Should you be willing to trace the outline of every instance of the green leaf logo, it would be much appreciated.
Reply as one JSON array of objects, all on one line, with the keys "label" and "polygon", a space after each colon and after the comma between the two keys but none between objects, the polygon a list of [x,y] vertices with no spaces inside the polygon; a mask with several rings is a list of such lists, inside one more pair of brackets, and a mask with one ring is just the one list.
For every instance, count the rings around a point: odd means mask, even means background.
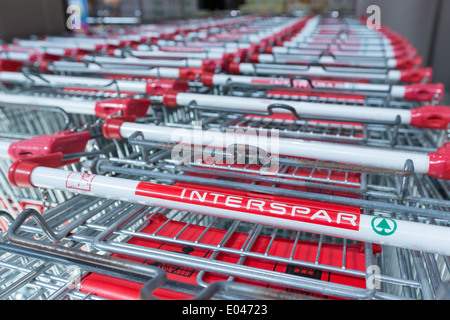
[{"label": "green leaf logo", "polygon": [[371,224],[372,229],[378,234],[383,236],[387,236],[391,235],[396,231],[397,227],[397,223],[393,219],[380,217],[376,217],[372,219]]}]

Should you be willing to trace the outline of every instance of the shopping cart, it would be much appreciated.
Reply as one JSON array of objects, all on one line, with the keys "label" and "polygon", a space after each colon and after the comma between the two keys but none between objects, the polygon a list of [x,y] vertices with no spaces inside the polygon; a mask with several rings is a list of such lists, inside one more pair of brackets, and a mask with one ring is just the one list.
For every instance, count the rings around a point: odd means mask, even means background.
[{"label": "shopping cart", "polygon": [[[438,135],[436,148],[442,144],[447,123],[446,107],[427,105],[402,100],[390,101],[388,107],[394,110],[386,110],[386,100],[371,98],[355,100],[355,96],[347,96],[347,99],[341,99],[337,96],[328,96],[328,100],[324,100],[320,93],[314,91],[308,92],[307,100],[298,98],[286,100],[286,92],[269,91],[261,93],[251,82],[267,81],[269,84],[277,80],[269,78],[255,78],[247,79],[219,74],[198,73],[194,81],[172,79],[171,75],[183,73],[183,69],[155,68],[154,77],[147,79],[133,79],[124,75],[108,79],[83,76],[62,76],[46,74],[23,74],[19,72],[2,72],[0,76],[2,81],[36,87],[44,85],[63,89],[62,94],[115,94],[115,97],[127,97],[148,98],[153,105],[149,110],[154,111],[162,102],[164,114],[187,114],[198,111],[237,113],[251,114],[255,120],[270,121],[270,115],[275,112],[284,114],[279,125],[292,123],[295,128],[303,126],[302,131],[311,128],[310,119],[323,120],[314,122],[315,126],[333,131],[350,129],[350,134],[359,137],[361,141],[366,141],[368,137],[385,137],[381,141],[389,137],[388,144],[393,145],[397,144],[398,125],[410,124],[416,127],[441,130],[431,130],[425,134]],[[60,105],[61,99],[34,97],[32,102],[25,97],[5,94],[1,96],[1,101],[7,102]],[[436,95],[441,95],[443,91],[439,84],[434,87],[404,87],[399,85],[391,87],[391,90],[409,92],[415,88],[423,96],[434,99]],[[80,112],[82,103],[88,114],[95,110],[94,103],[74,102],[75,107],[70,108],[70,104],[64,102],[64,108],[69,111],[76,109]],[[417,130],[410,135],[421,135],[424,131]],[[310,83],[305,79],[289,80]],[[286,82],[283,80],[278,80],[275,86]],[[216,84],[213,88],[209,87],[213,80]],[[305,93],[296,92],[293,94],[299,96]],[[110,113],[115,113],[119,110],[110,110]],[[313,129],[308,133],[314,133],[318,131]],[[215,99],[217,95],[221,96],[220,100]],[[327,135],[327,138],[333,139],[332,135]],[[172,121],[166,116],[165,121]],[[197,121],[201,118],[197,113]],[[265,96],[271,98],[262,100]],[[170,110],[175,107],[180,110]],[[351,100],[354,106],[350,106]],[[130,113],[125,110],[124,114]]]},{"label": "shopping cart", "polygon": [[[86,232],[91,228],[102,234],[92,244],[99,250],[115,253],[115,257],[137,261],[146,261],[168,272],[169,279],[191,283],[189,279],[195,275],[198,283],[220,279],[226,280],[228,276],[250,283],[269,282],[269,287],[277,289],[288,287],[290,292],[300,293],[309,292],[319,297],[350,298],[432,298],[436,293],[437,287],[429,284],[426,274],[433,265],[441,270],[445,270],[446,257],[387,245],[380,247],[349,239],[289,230],[290,226],[273,227],[273,220],[269,226],[226,218],[210,218],[213,208],[206,208],[208,215],[189,213],[179,208],[170,207],[166,209],[154,205],[123,215],[123,220],[112,219],[110,229],[94,223],[80,229]],[[233,195],[236,201],[243,197],[242,192],[230,191],[244,188],[235,188],[244,183],[247,195],[252,194],[254,201],[277,199],[282,206],[282,199],[291,196],[296,199],[305,195],[317,201],[343,200],[341,209],[358,211],[359,205],[363,206],[366,214],[377,219],[396,217],[400,229],[401,222],[412,219],[414,225],[423,227],[420,221],[442,226],[448,223],[445,213],[441,210],[448,202],[424,197],[421,192],[430,188],[425,186],[428,181],[408,172],[397,175],[402,179],[411,174],[409,181],[401,187],[401,191],[406,191],[407,196],[402,196],[394,186],[392,172],[350,172],[341,168],[321,168],[318,163],[297,165],[286,161],[275,176],[261,175],[261,169],[256,166],[227,166],[214,166],[209,169],[207,163],[190,162],[174,165],[170,158],[164,159],[163,154],[151,148],[156,144],[140,139],[130,139],[130,143],[140,146],[149,153],[146,161],[140,160],[142,152],[136,152],[133,159],[109,159],[110,163],[98,162],[95,167],[103,173],[108,172],[120,173],[129,177],[148,177],[151,181],[176,182],[169,187],[159,184],[154,189],[142,188],[143,192],[160,192],[152,201],[164,201],[171,188],[188,189],[182,207],[189,208],[190,200],[195,199],[193,191],[201,191],[200,196],[207,190],[212,193]],[[137,298],[141,286],[133,283],[128,295],[117,296],[125,283],[94,274],[87,277],[80,285],[81,291],[107,295],[111,298]],[[384,268],[380,280],[383,284],[383,291],[364,289],[367,264],[385,268],[374,261],[394,260],[391,255],[399,255],[394,271]],[[47,239],[43,239],[41,244],[29,239],[16,239],[12,237],[13,241],[32,247],[46,248]],[[125,180],[120,180],[120,197],[127,198]],[[411,268],[410,276],[396,274],[399,268]],[[94,175],[88,174],[84,179],[91,182],[90,189],[95,190]],[[163,290],[165,298],[181,296]],[[107,292],[101,291],[106,280],[110,285]],[[23,214],[23,223],[29,215],[33,216],[29,211]],[[137,222],[138,216],[142,219],[146,215],[146,223]],[[43,230],[48,237],[52,234],[46,226]],[[280,246],[280,242],[288,241],[291,245]],[[402,199],[394,204],[387,199]],[[46,183],[50,184],[49,175],[45,174]],[[106,182],[96,180],[105,188]],[[90,219],[95,212],[87,211]],[[126,227],[135,224],[131,232]],[[236,266],[229,261],[241,261]],[[430,208],[417,210],[421,205]],[[123,206],[117,206],[117,210],[125,210]],[[323,260],[329,254],[331,261]],[[351,261],[358,264],[350,268]],[[125,236],[126,242],[117,235],[121,235]],[[178,171],[187,171],[184,176]],[[443,273],[446,280],[448,270]],[[307,277],[291,276],[303,274]],[[219,221],[226,224],[220,227]],[[54,242],[59,236],[50,239]],[[271,195],[268,199],[263,194]]]}]

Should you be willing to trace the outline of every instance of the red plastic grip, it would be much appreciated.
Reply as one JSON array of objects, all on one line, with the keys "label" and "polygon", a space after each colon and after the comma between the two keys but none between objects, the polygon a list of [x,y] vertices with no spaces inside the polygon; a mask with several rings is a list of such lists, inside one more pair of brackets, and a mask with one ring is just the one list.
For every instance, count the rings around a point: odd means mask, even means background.
[{"label": "red plastic grip", "polygon": [[[244,48],[243,48],[236,50],[236,55],[239,57],[240,61],[244,60],[248,55],[250,51],[250,49]],[[255,50],[253,49],[251,49],[251,50]]]},{"label": "red plastic grip", "polygon": [[176,100],[178,92],[178,91],[166,91],[163,95],[163,105],[167,107],[177,108],[178,106]]},{"label": "red plastic grip", "polygon": [[233,74],[240,74],[240,63],[230,63],[228,67],[228,72],[229,72]]},{"label": "red plastic grip", "polygon": [[[90,138],[90,134],[88,131],[82,132],[74,132],[69,130],[67,131],[57,132],[51,135],[41,135],[32,138],[11,143],[8,150],[8,154],[13,161],[46,155],[54,153],[70,154],[84,152],[87,144]],[[78,162],[78,159],[72,159],[63,162],[62,165],[66,165]]]},{"label": "red plastic grip", "polygon": [[251,55],[250,53],[249,60],[252,63],[258,63],[259,61],[259,53],[252,53]]},{"label": "red plastic grip", "polygon": [[165,92],[171,90],[182,92],[186,92],[189,88],[189,84],[185,81],[178,80],[172,79],[169,79],[165,80],[160,80],[149,82],[148,82],[146,86],[146,90],[147,94],[152,95],[161,95]]},{"label": "red plastic grip", "polygon": [[394,50],[394,56],[395,58],[408,57],[413,57],[417,56],[417,49],[411,45],[407,45],[403,47],[398,47],[395,49]]},{"label": "red plastic grip", "polygon": [[29,56],[29,60],[30,62],[49,61],[58,61],[62,58],[60,56],[47,53],[34,53]]},{"label": "red plastic grip", "polygon": [[13,60],[5,59],[0,59],[0,71],[4,71],[15,72],[19,71],[23,64],[22,62]]},{"label": "red plastic grip", "polygon": [[214,72],[215,72],[217,67],[219,66],[222,67],[223,65],[223,60],[221,59],[204,59],[202,63],[202,67],[203,71]]},{"label": "red plastic grip", "polygon": [[115,99],[100,101],[96,103],[95,108],[95,112],[98,117],[102,118],[106,118],[111,115],[120,113],[124,116],[133,115],[137,117],[142,117],[146,116],[149,107],[151,103],[150,100],[146,99],[121,98],[119,99]]},{"label": "red plastic grip", "polygon": [[90,51],[78,48],[67,48],[69,49],[64,49],[64,57],[69,57],[67,58],[74,57],[76,58],[82,55],[85,55],[90,53]]},{"label": "red plastic grip", "polygon": [[413,69],[401,70],[401,74],[400,79],[401,82],[414,83],[428,83],[431,81],[433,72],[432,73],[432,68],[428,67],[428,68],[417,69]]},{"label": "red plastic grip", "polygon": [[213,81],[214,73],[209,72],[205,72],[200,75],[200,80],[204,86],[209,87],[213,87],[214,85]]},{"label": "red plastic grip", "polygon": [[446,143],[441,147],[437,151],[433,153],[429,153],[429,168],[427,174],[429,176],[436,177],[434,178],[449,180],[450,178],[450,143]]},{"label": "red plastic grip", "polygon": [[450,120],[450,107],[446,106],[439,106],[427,105],[411,110],[411,116],[410,125],[420,128],[436,129],[445,130],[449,124]]},{"label": "red plastic grip", "polygon": [[106,51],[107,56],[111,56],[114,57],[115,55],[115,51],[118,49],[116,48],[108,48]]},{"label": "red plastic grip", "polygon": [[112,45],[106,44],[96,44],[94,48],[94,51],[98,52],[103,51],[105,51],[112,48],[117,48],[117,47]]},{"label": "red plastic grip", "polygon": [[102,133],[105,138],[113,140],[114,139],[124,139],[121,135],[120,133],[120,129],[121,125],[125,122],[135,122],[136,118],[135,116],[122,116],[120,117],[111,117],[105,120],[102,126]]},{"label": "red plastic grip", "polygon": [[193,81],[198,75],[202,73],[202,68],[195,68],[191,67],[193,68],[180,68],[179,71],[179,77],[180,79]]},{"label": "red plastic grip", "polygon": [[418,56],[414,57],[405,57],[397,58],[396,61],[396,68],[400,69],[404,69],[421,68],[423,65],[423,61],[422,57]]},{"label": "red plastic grip", "polygon": [[437,83],[435,84],[414,84],[405,86],[405,93],[403,98],[410,101],[416,101],[429,102],[434,100],[439,104],[442,100],[444,92],[444,85],[441,83]]},{"label": "red plastic grip", "polygon": [[31,174],[34,168],[41,166],[56,168],[62,165],[63,154],[59,152],[42,156],[20,159],[14,162],[10,167],[8,173],[8,179],[11,184],[15,187],[20,188],[29,188],[34,187],[30,180]]},{"label": "red plastic grip", "polygon": [[141,45],[141,42],[136,41],[132,41],[129,46],[131,50],[138,50],[139,45]]}]

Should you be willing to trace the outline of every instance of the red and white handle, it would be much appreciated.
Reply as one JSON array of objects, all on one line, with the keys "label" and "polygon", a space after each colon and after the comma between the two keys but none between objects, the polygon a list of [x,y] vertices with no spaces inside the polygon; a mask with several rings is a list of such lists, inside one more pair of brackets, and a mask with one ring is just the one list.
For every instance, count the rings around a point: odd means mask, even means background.
[{"label": "red and white handle", "polygon": [[150,105],[150,100],[144,99],[123,98],[95,101],[88,101],[76,99],[63,99],[59,98],[28,96],[13,94],[0,93],[0,104],[7,105],[19,105],[43,107],[50,107],[59,108],[68,113],[80,114],[95,115],[101,118],[105,118],[111,115],[117,114],[128,115],[134,115],[138,117],[143,117],[147,115]]},{"label": "red and white handle", "polygon": [[246,74],[269,75],[277,74],[283,76],[291,76],[324,77],[338,79],[345,79],[378,81],[382,81],[408,83],[429,83],[432,79],[432,68],[396,70],[388,70],[381,72],[375,69],[372,70],[368,69],[353,67],[345,67],[341,68],[335,67],[325,68],[321,66],[303,66],[275,64],[259,64],[247,63],[231,62],[226,70],[233,74]]},{"label": "red and white handle", "polygon": [[[222,96],[218,97],[213,95],[178,92],[167,92],[163,94],[163,105],[170,107],[187,106],[195,100],[196,106],[217,109],[228,110],[231,112],[267,112],[270,105],[279,104],[287,105],[293,108],[299,116],[318,116],[334,118],[337,120],[342,119],[349,119],[357,121],[385,121],[394,122],[399,115],[401,124],[409,125],[421,128],[438,129],[446,130],[450,120],[450,107],[444,106],[424,106],[414,109],[403,109],[351,106],[327,103],[315,103],[269,99],[248,98],[244,97]],[[292,111],[280,108],[274,111],[281,113],[290,113]]]},{"label": "red and white handle", "polygon": [[[43,156],[59,152],[65,155],[76,154],[85,152],[87,144],[91,137],[90,133],[88,131],[78,132],[68,131],[57,132],[53,134],[45,135],[40,135],[29,139],[13,141],[0,140],[0,158],[16,161],[22,159],[26,159]],[[62,160],[61,165],[66,165],[78,162],[79,159]]]},{"label": "red and white handle", "polygon": [[339,91],[349,91],[356,94],[364,94],[360,91],[372,93],[382,92],[390,95],[394,98],[412,101],[434,101],[441,102],[444,94],[444,87],[442,83],[430,84],[392,85],[332,80],[316,80],[296,79],[269,77],[265,77],[238,75],[218,74],[207,72],[201,72],[200,79],[203,85],[208,86],[233,85],[256,86],[272,88],[285,87],[296,89],[313,89]]},{"label": "red and white handle", "polygon": [[[71,72],[79,74],[88,74],[105,75],[142,77],[156,77],[177,79],[190,80],[195,80],[196,77],[200,75],[204,68],[188,68],[166,67],[153,67],[147,68],[141,67],[137,67],[109,66],[101,66],[91,63],[87,63],[64,61],[56,61],[41,66],[43,71],[56,72]],[[17,71],[15,70],[7,70],[10,71]]]},{"label": "red and white handle", "polygon": [[57,88],[80,88],[110,91],[141,93],[153,95],[159,95],[168,90],[187,91],[190,85],[185,81],[173,79],[167,79],[159,80],[155,79],[149,80],[136,81],[117,79],[108,79],[93,77],[86,77],[64,76],[47,74],[43,74],[38,76],[32,74],[28,75],[18,72],[4,72],[0,71],[0,82],[6,83],[23,84],[39,86],[49,86]]},{"label": "red and white handle", "polygon": [[[352,239],[374,243],[385,244],[446,255],[450,255],[450,228],[446,227],[401,220],[389,219],[360,214],[359,208],[281,197],[275,198],[261,194],[253,194],[231,190],[211,191],[203,187],[180,187],[163,185],[126,179],[61,170],[43,166],[38,162],[17,161],[10,167],[9,180],[16,187],[26,187],[47,188],[136,203],[179,210],[256,223]],[[57,164],[59,153],[42,160],[49,166]]]},{"label": "red and white handle", "polygon": [[126,139],[136,132],[141,132],[145,139],[167,144],[173,143],[181,146],[180,151],[186,152],[190,155],[190,146],[205,146],[216,149],[225,150],[236,144],[244,144],[265,150],[272,156],[286,156],[336,162],[375,168],[404,171],[407,160],[411,160],[414,165],[414,172],[442,179],[450,179],[450,144],[445,145],[433,153],[409,152],[389,149],[324,142],[311,141],[296,139],[279,138],[274,130],[266,132],[264,136],[258,136],[255,132],[241,133],[228,132],[225,134],[219,131],[168,127],[150,124],[131,123],[129,118],[109,118],[104,122],[102,131],[104,136],[109,139]]}]

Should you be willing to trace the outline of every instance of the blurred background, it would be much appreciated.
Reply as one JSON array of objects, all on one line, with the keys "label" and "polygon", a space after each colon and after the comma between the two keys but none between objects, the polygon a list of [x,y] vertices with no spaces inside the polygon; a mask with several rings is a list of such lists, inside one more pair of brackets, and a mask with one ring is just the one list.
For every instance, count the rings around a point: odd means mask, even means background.
[{"label": "blurred background", "polygon": [[[228,11],[234,14],[261,13],[278,14],[323,13],[366,15],[367,6],[375,4],[381,8],[381,23],[405,36],[416,47],[426,66],[432,67],[434,72],[433,81],[445,83],[446,88],[450,88],[450,62],[448,58],[450,51],[450,18],[450,1],[446,0],[264,0],[80,0],[13,0],[15,1],[0,1],[0,40],[9,41],[15,37],[29,37],[33,35],[60,34],[66,32],[67,8],[71,3],[82,3],[86,6],[87,22],[93,25],[106,22],[129,23],[158,23],[175,19],[201,17],[224,11]],[[111,20],[119,17],[123,20]]]}]

